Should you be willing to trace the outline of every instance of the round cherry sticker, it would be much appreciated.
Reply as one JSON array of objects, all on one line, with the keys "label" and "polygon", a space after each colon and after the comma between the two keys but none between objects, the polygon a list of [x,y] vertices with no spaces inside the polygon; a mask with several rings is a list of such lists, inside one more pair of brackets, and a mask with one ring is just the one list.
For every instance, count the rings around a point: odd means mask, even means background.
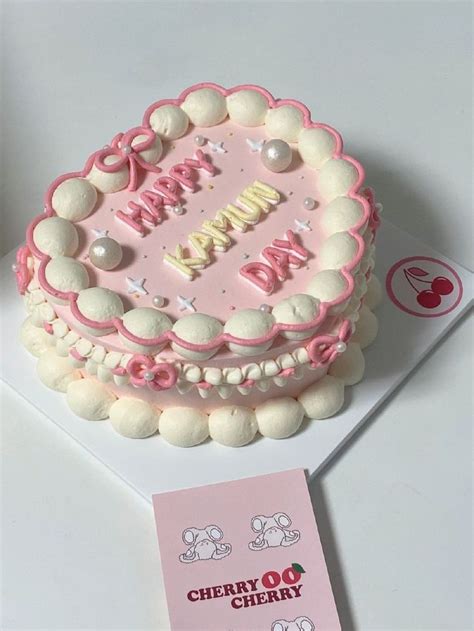
[{"label": "round cherry sticker", "polygon": [[454,269],[440,260],[431,257],[415,256],[400,260],[391,267],[386,279],[386,287],[388,295],[394,304],[403,311],[412,315],[420,317],[438,317],[446,314],[454,310],[461,300],[463,291],[461,279]]}]

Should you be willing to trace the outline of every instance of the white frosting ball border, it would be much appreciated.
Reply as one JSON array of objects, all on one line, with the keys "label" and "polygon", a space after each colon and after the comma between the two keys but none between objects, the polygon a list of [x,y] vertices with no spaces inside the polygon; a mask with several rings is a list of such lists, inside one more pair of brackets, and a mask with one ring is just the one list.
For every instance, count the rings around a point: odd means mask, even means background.
[{"label": "white frosting ball border", "polygon": [[[354,290],[354,275],[367,247],[361,234],[368,224],[371,213],[369,199],[359,191],[365,176],[363,167],[354,159],[343,153],[342,139],[338,132],[326,125],[312,121],[310,112],[306,106],[294,99],[275,99],[266,89],[253,85],[240,85],[230,89],[226,89],[214,83],[199,83],[183,91],[177,99],[167,99],[153,103],[146,111],[143,118],[143,127],[128,132],[123,136],[116,136],[111,143],[111,154],[122,152],[123,138],[134,138],[130,134],[140,129],[146,134],[154,134],[150,121],[151,116],[160,106],[173,105],[181,108],[190,95],[204,96],[196,100],[205,108],[207,103],[212,112],[198,112],[199,117],[209,126],[220,123],[228,114],[226,98],[240,91],[255,92],[261,95],[268,103],[267,119],[270,112],[276,114],[281,107],[281,114],[278,118],[278,127],[282,134],[297,145],[299,135],[307,129],[319,129],[327,141],[327,133],[334,139],[334,152],[324,160],[327,143],[318,156],[318,165],[323,173],[328,172],[323,188],[328,192],[328,202],[342,195],[358,201],[364,209],[363,215],[358,223],[345,232],[357,242],[357,251],[339,270],[347,281],[347,291],[330,303],[322,303],[319,315],[315,322],[302,325],[275,324],[272,331],[275,339],[282,330],[303,331],[305,327],[319,326],[324,320],[328,311],[336,305],[346,302]],[[104,150],[98,150],[89,157],[83,171],[59,176],[47,190],[45,213],[31,223],[27,233],[27,241],[30,249],[43,265],[50,259],[38,250],[33,240],[33,230],[42,219],[56,215],[52,203],[55,190],[68,179],[86,177],[97,167],[96,157]],[[132,165],[148,168],[143,156],[136,152],[134,159],[130,158],[130,169],[125,160],[124,166],[114,172],[101,171],[101,184],[98,188],[100,192],[114,192],[132,186]],[[40,283],[47,293],[70,301],[75,317],[84,322],[84,318],[77,308],[77,296],[72,292],[66,295],[58,295],[46,281],[44,271],[40,278]],[[127,338],[128,332],[123,325],[112,324],[113,331],[117,329]],[[216,340],[216,348],[225,344],[225,337]],[[143,340],[145,346],[153,344],[151,340]],[[260,347],[261,341],[255,340],[255,346]],[[92,328],[94,323],[89,321],[88,325]],[[247,348],[249,340],[244,340]],[[206,95],[213,97],[206,100]],[[99,326],[104,329],[104,322]],[[123,154],[119,159],[124,160]],[[323,168],[329,164],[330,168]],[[131,335],[130,340],[135,341]]]}]

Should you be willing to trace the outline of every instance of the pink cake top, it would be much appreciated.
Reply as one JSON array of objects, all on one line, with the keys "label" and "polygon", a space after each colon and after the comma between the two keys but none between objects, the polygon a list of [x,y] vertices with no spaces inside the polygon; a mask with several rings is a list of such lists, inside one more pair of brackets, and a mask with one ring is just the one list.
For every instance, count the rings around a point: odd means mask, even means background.
[{"label": "pink cake top", "polygon": [[[253,86],[241,86],[227,90],[213,84],[199,84],[183,92],[178,99],[157,102],[147,109],[142,125],[114,138],[110,146],[91,154],[82,171],[59,176],[47,190],[44,213],[34,219],[27,230],[27,248],[39,261],[37,274],[41,289],[64,305],[54,308],[71,329],[80,324],[115,348],[127,341],[150,348],[172,341],[191,351],[201,352],[216,349],[229,342],[245,346],[260,345],[276,338],[281,332],[301,332],[321,326],[330,311],[346,302],[354,290],[354,275],[367,248],[364,232],[367,224],[376,227],[377,219],[371,192],[359,193],[364,174],[358,162],[343,154],[341,136],[327,126],[311,121],[309,111],[297,101],[275,100],[266,90]],[[208,314],[223,324],[243,308],[269,312],[283,300],[305,293],[316,273],[336,269],[344,281],[344,290],[329,300],[321,300],[314,318],[307,322],[291,323],[275,320],[265,333],[252,337],[222,332],[208,340],[190,342],[169,329],[154,337],[138,335],[124,324],[121,313],[94,317],[82,312],[77,302],[82,292],[52,285],[47,279],[47,266],[55,256],[38,239],[36,229],[43,220],[65,213],[55,210],[54,193],[65,181],[86,178],[99,190],[92,212],[78,221],[72,220],[78,239],[72,256],[86,267],[90,286],[107,288],[120,298],[126,312],[141,307],[160,307],[172,321],[193,313]],[[267,104],[265,124],[250,127],[237,123],[228,98],[241,92],[259,95]],[[152,127],[154,113],[171,105],[191,119],[180,138],[157,138]],[[123,254],[120,264],[108,271],[93,265],[87,253],[94,240],[107,236],[120,243]],[[262,160],[262,150],[268,141],[285,135],[292,150],[291,164],[282,172],[272,172]],[[355,201],[360,211],[350,224],[339,199]],[[19,289],[26,288],[25,265],[19,265]],[[321,130],[324,147],[320,138],[303,137],[305,130]],[[216,107],[226,103],[226,96],[230,112],[215,113]],[[269,118],[269,112],[281,109],[281,120]],[[188,100],[195,95],[204,96],[196,105]],[[53,244],[66,237],[52,233]],[[245,218],[239,229],[239,212],[245,211]],[[318,167],[311,166],[326,149]],[[224,219],[218,212],[231,211]],[[25,251],[18,258],[22,263]]]}]

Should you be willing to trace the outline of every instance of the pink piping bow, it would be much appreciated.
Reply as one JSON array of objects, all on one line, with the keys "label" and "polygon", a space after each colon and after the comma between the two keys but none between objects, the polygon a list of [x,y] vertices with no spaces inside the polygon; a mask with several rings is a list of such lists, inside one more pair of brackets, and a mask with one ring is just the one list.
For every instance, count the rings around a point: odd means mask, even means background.
[{"label": "pink piping bow", "polygon": [[[100,170],[106,173],[113,173],[118,171],[128,164],[130,170],[128,186],[128,190],[135,191],[137,187],[137,165],[150,172],[161,173],[161,168],[147,162],[139,154],[141,152],[152,148],[156,140],[156,136],[153,130],[143,127],[135,127],[123,134],[119,133],[113,139],[110,146],[107,146],[91,155],[91,162],[90,167],[95,166]],[[108,156],[115,156],[119,159],[111,164],[106,164],[105,161]],[[133,141],[140,135],[145,135],[146,139],[132,145]]]},{"label": "pink piping bow", "polygon": [[177,378],[177,372],[174,365],[166,363],[160,363],[156,364],[151,357],[143,355],[136,355],[130,359],[127,365],[127,371],[130,376],[130,382],[135,386],[142,387],[146,385],[151,389],[157,391],[168,389],[175,385]]},{"label": "pink piping bow", "polygon": [[306,347],[312,366],[317,367],[334,361],[340,352],[336,348],[336,344],[339,342],[347,343],[350,339],[352,330],[349,320],[344,320],[337,336],[326,335],[313,338]]}]

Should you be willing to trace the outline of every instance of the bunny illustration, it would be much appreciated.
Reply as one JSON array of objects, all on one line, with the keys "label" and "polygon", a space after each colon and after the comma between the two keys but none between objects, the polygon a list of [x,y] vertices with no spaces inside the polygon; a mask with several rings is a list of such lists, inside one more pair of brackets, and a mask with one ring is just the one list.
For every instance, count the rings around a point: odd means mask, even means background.
[{"label": "bunny illustration", "polygon": [[201,560],[219,560],[229,555],[233,549],[230,543],[219,543],[224,535],[222,530],[217,525],[209,525],[202,529],[192,527],[184,530],[182,536],[183,542],[189,546],[185,553],[179,555],[179,560],[184,563],[190,563]]},{"label": "bunny illustration", "polygon": [[259,515],[252,518],[251,523],[252,530],[258,534],[254,541],[249,542],[249,549],[256,551],[271,547],[275,547],[282,546],[287,547],[294,544],[300,540],[300,532],[297,530],[288,530],[292,522],[290,518],[286,513],[279,512],[269,517],[263,515]]},{"label": "bunny illustration", "polygon": [[287,621],[283,619],[277,620],[273,622],[271,627],[271,631],[315,631],[315,626],[313,622],[308,617],[304,616],[300,616],[292,621]]}]

